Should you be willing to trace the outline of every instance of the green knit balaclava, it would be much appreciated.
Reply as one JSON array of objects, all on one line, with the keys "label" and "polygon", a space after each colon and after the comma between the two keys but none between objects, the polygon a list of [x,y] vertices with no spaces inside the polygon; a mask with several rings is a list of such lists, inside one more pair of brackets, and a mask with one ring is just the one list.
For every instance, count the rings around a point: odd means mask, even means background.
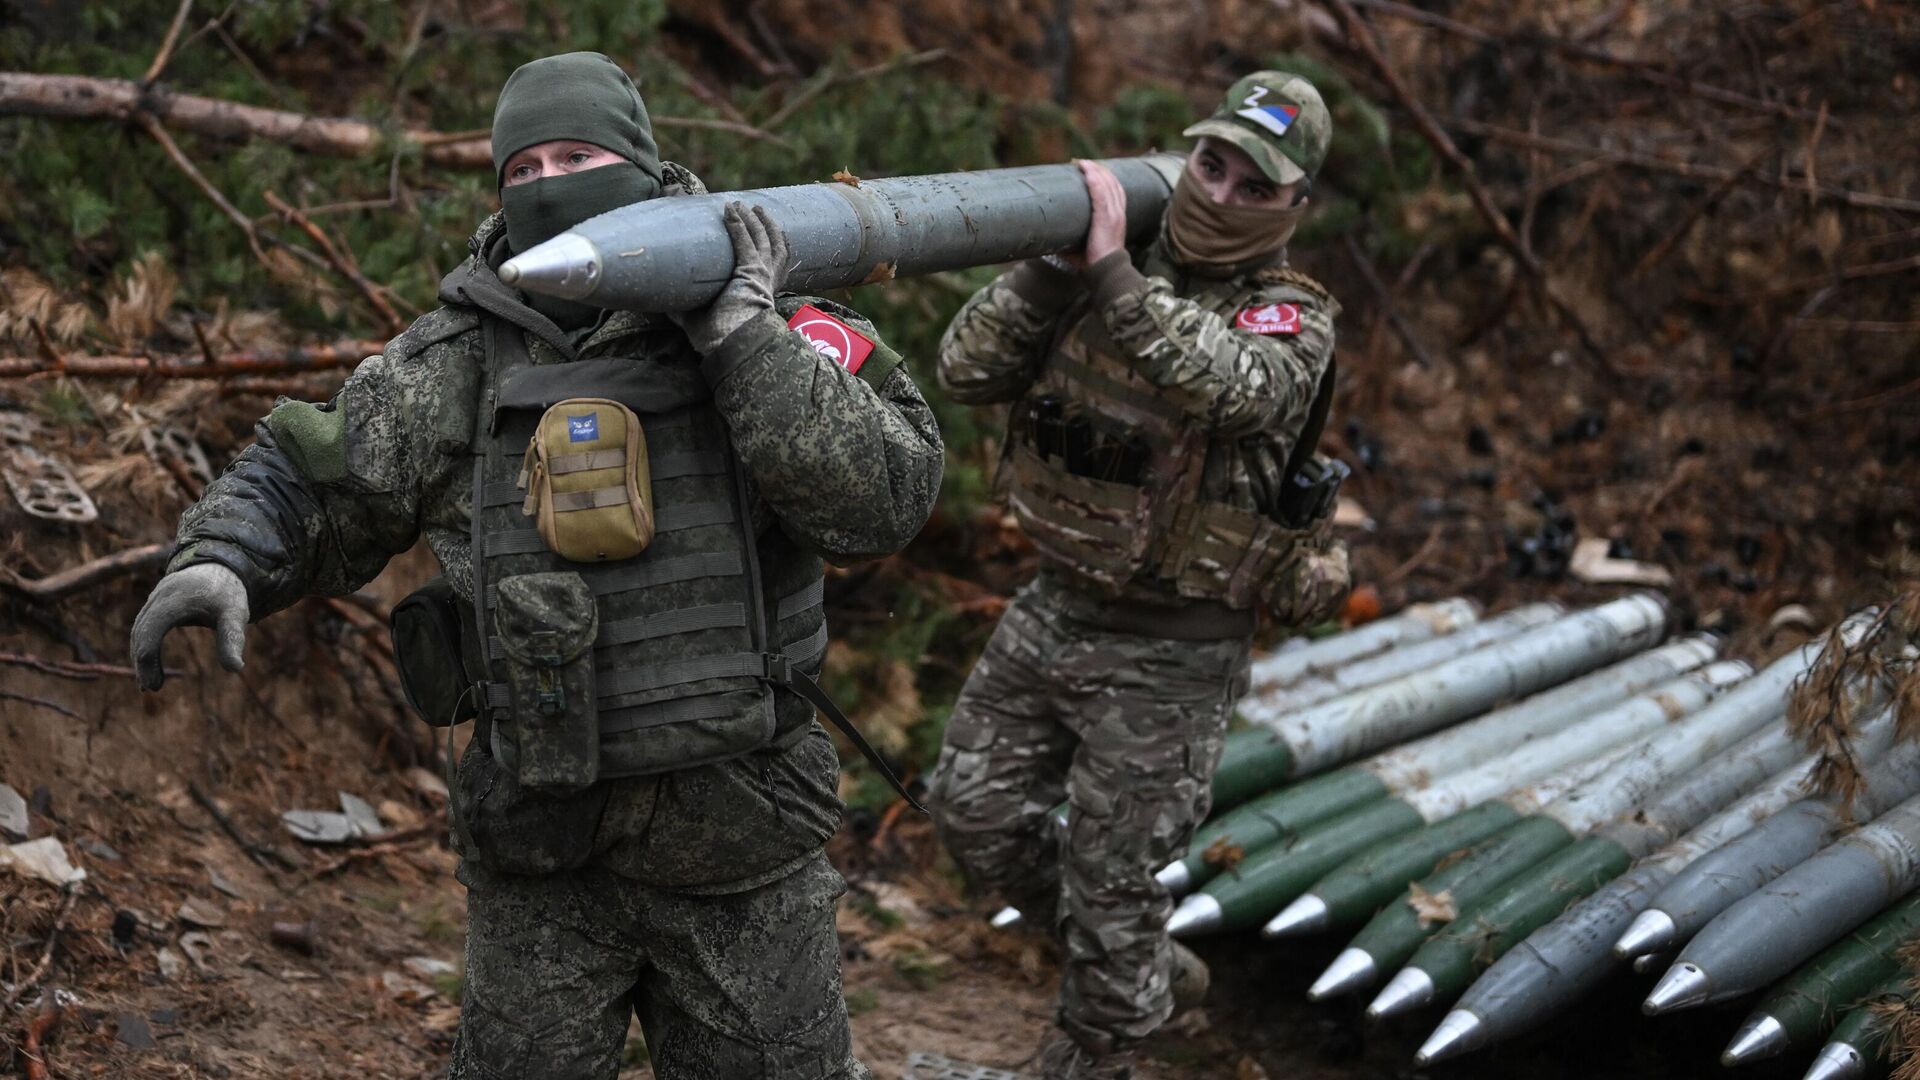
[{"label": "green knit balaclava", "polygon": [[575,52],[541,59],[521,66],[508,79],[497,102],[492,129],[492,154],[497,180],[503,180],[507,160],[521,149],[558,139],[589,142],[620,155],[625,161],[565,175],[552,176],[500,189],[510,243],[515,253],[523,252],[589,218],[628,204],[653,198],[662,192],[661,163],[644,102],[629,76],[607,56],[591,52]]}]

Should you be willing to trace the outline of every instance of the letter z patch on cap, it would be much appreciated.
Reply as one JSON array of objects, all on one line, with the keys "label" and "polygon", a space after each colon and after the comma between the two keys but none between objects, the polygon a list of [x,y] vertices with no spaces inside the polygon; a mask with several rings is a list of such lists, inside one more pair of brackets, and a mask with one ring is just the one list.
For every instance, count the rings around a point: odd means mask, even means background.
[{"label": "letter z patch on cap", "polygon": [[1251,306],[1241,310],[1234,318],[1235,328],[1261,334],[1296,335],[1302,330],[1301,311],[1296,305],[1288,303],[1271,303],[1264,305]]},{"label": "letter z patch on cap", "polygon": [[803,305],[788,321],[788,327],[800,333],[816,351],[827,357],[852,374],[857,374],[862,365],[875,348],[875,343],[841,320],[811,305]]}]

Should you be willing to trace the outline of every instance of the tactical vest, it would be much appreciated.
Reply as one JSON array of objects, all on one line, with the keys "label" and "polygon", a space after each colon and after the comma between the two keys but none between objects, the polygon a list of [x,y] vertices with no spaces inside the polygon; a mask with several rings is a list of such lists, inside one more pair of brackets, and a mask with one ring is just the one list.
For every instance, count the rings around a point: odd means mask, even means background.
[{"label": "tactical vest", "polygon": [[[761,566],[744,471],[696,364],[645,358],[594,359],[535,365],[519,329],[498,318],[486,318],[487,368],[476,425],[472,525],[472,608],[480,640],[481,702],[494,754],[527,785],[576,790],[602,778],[665,772],[733,758],[799,734],[777,731],[772,686],[789,684],[791,669],[816,670],[827,643],[821,563],[809,554]],[[547,407],[572,398],[611,398],[640,418],[650,459],[656,535],[639,556],[605,563],[570,562],[549,551],[522,508],[525,493],[516,482],[530,435]]]},{"label": "tactical vest", "polygon": [[[1203,489],[1208,456],[1231,449],[1231,440],[1215,440],[1138,370],[1134,360],[1113,341],[1099,312],[1087,305],[1069,320],[1049,351],[1035,386],[1012,410],[1007,451],[1010,509],[1036,547],[1071,575],[1115,597],[1141,582],[1169,589],[1184,598],[1218,602],[1233,610],[1247,609],[1268,594],[1303,542],[1321,543],[1326,530],[1289,529],[1258,508],[1222,501],[1223,493]],[[1044,429],[1053,420],[1036,406],[1049,401],[1107,439],[1135,448],[1133,467],[1111,476],[1062,450]],[[1187,298],[1226,317],[1251,299],[1251,292],[1238,282],[1222,282]],[[1325,291],[1297,271],[1262,271],[1255,280],[1300,289],[1302,299],[1326,303]]]}]

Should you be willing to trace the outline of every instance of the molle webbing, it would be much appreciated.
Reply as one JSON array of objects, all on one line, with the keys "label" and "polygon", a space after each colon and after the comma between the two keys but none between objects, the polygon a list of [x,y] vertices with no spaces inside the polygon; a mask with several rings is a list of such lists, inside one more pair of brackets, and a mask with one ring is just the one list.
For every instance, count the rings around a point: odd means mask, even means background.
[{"label": "molle webbing", "polygon": [[[598,736],[598,777],[666,772],[716,762],[782,743],[773,706],[773,687],[788,689],[826,715],[916,809],[921,808],[870,745],[807,673],[823,660],[828,638],[824,615],[824,583],[818,558],[796,551],[762,573],[744,471],[692,357],[589,360],[533,366],[520,331],[501,320],[489,319],[487,364],[493,395],[484,395],[476,431],[472,537],[474,606],[486,676],[480,694],[489,742],[497,752],[538,731],[519,714],[524,705],[500,676],[501,665],[538,652],[539,643],[503,641],[495,625],[503,579],[524,575],[578,575],[571,589],[592,599],[598,624],[586,653],[592,657],[591,711]],[[575,397],[616,400],[639,417],[650,455],[656,525],[650,545],[636,557],[610,563],[570,563],[549,550],[521,511],[524,494],[515,482],[527,441],[544,410]]]},{"label": "molle webbing", "polygon": [[[769,641],[754,614],[779,601],[759,595],[741,470],[696,364],[688,357],[600,359],[533,365],[519,331],[491,319],[489,369],[496,392],[484,406],[475,487],[475,581],[488,675],[482,697],[497,731],[494,743],[510,754],[540,732],[540,722],[523,715],[503,672],[527,649],[500,638],[500,581],[525,574],[577,574],[597,612],[597,630],[591,641],[592,683],[583,706],[597,727],[601,777],[671,771],[734,757],[772,744],[778,734],[768,671],[817,659],[824,650],[824,614],[821,605],[794,605],[795,623],[782,628],[797,641]],[[616,401],[637,415],[650,453],[655,533],[640,555],[608,563],[569,562],[552,552],[522,510],[523,493],[515,483],[523,451],[542,414],[559,402],[591,398]],[[817,579],[787,584],[793,596],[811,596]],[[555,453],[547,462],[564,470],[576,464]]]},{"label": "molle webbing", "polygon": [[[1137,478],[1110,478],[1073,471],[1069,458],[1043,453],[1032,423],[1017,404],[1011,421],[1005,461],[1010,506],[1025,532],[1059,572],[1118,597],[1137,584],[1240,611],[1251,610],[1264,585],[1283,565],[1294,541],[1285,529],[1258,509],[1222,501],[1226,492],[1203,489],[1209,458],[1234,451],[1230,445],[1210,438],[1197,421],[1141,374],[1135,360],[1110,338],[1100,312],[1083,308],[1060,335],[1046,359],[1037,392],[1060,396],[1067,414],[1080,413],[1138,440],[1148,451],[1147,465]],[[1259,294],[1254,289],[1234,287],[1188,297],[1224,319]],[[1190,632],[1210,635],[1216,627],[1237,628],[1247,625],[1246,618],[1210,619]],[[1283,284],[1301,288],[1317,284],[1288,275]],[[1129,622],[1153,633],[1151,618]]]},{"label": "molle webbing", "polygon": [[[655,513],[655,535],[715,525],[728,524],[735,520],[734,509],[730,502],[715,501],[703,503],[660,505]],[[537,530],[529,528],[518,528],[489,533],[486,538],[485,555],[489,557],[543,552],[548,549]]]},{"label": "molle webbing", "polygon": [[[765,655],[743,653],[708,657],[654,667],[643,671],[631,670],[603,674],[595,685],[599,699],[605,707],[619,708],[624,697],[705,680],[733,677],[768,678],[769,664]],[[819,658],[828,642],[824,622],[820,629],[806,638],[783,647],[782,652],[790,663],[803,664]],[[499,684],[490,684],[486,704],[502,709],[510,703],[504,687]],[[490,642],[490,650],[497,648],[497,642]]]},{"label": "molle webbing", "polygon": [[[619,564],[584,567],[579,571],[590,592],[597,597],[708,577],[723,577],[741,575],[743,564],[738,551],[723,551],[659,560],[642,565]],[[489,610],[496,604],[496,590],[490,583],[486,588],[486,600]]]},{"label": "molle webbing", "polygon": [[[685,453],[652,457],[649,469],[654,480],[663,480],[691,476],[712,476],[725,474],[727,466],[724,455],[717,453]],[[525,498],[525,491],[514,482],[487,484],[482,497],[483,506],[489,507],[521,504]],[[649,430],[660,430],[657,426],[649,425]]]}]

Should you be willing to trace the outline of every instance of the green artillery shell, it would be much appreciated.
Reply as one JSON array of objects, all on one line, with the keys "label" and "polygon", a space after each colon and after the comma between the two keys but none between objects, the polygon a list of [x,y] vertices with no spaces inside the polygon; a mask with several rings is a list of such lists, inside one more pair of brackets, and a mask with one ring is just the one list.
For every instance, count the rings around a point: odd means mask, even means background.
[{"label": "green artillery shell", "polygon": [[1466,990],[1478,974],[1532,932],[1565,912],[1568,907],[1626,871],[1633,860],[1627,850],[1611,840],[1587,836],[1505,883],[1478,903],[1462,911],[1457,919],[1420,948],[1409,964],[1426,972],[1433,984],[1435,1001],[1450,1001]]},{"label": "green artillery shell", "polygon": [[1230,734],[1225,741],[1221,761],[1211,782],[1215,807],[1230,807],[1286,783],[1292,771],[1293,757],[1288,744],[1266,729],[1257,727]]},{"label": "green artillery shell", "polygon": [[1906,1001],[1910,975],[1903,971],[1882,982],[1872,993],[1855,1004],[1845,1013],[1807,1075],[1806,1080],[1863,1080],[1888,1076],[1892,1068],[1889,1019],[1874,1006]]},{"label": "green artillery shell", "polygon": [[1191,929],[1237,930],[1259,924],[1300,895],[1329,870],[1362,849],[1422,826],[1422,818],[1399,800],[1387,799],[1372,803],[1305,831],[1292,844],[1270,846],[1239,865],[1234,873],[1215,877],[1201,892],[1187,898],[1168,926],[1176,934],[1188,929],[1179,912],[1203,909],[1203,897],[1218,904],[1218,922],[1211,927],[1195,925]]},{"label": "green artillery shell", "polygon": [[[1504,883],[1574,842],[1574,837],[1559,822],[1544,816],[1533,816],[1521,820],[1474,848],[1468,855],[1440,869],[1417,884],[1429,895],[1448,894],[1457,911],[1464,911],[1499,888]],[[1406,893],[1382,909],[1352,941],[1352,947],[1372,955],[1379,971],[1390,971],[1403,965],[1439,927],[1422,924]]]},{"label": "green artillery shell", "polygon": [[[1275,843],[1291,840],[1304,830],[1386,796],[1387,788],[1371,774],[1357,769],[1344,769],[1266,793],[1203,825],[1196,833],[1187,855],[1161,875],[1162,882],[1183,893],[1214,877],[1219,868],[1208,862],[1204,853],[1214,844],[1224,839],[1249,856]],[[1214,784],[1217,798],[1221,783],[1217,775]],[[1172,868],[1184,866],[1184,877]]]},{"label": "green artillery shell", "polygon": [[1310,891],[1326,904],[1330,927],[1353,925],[1368,919],[1385,904],[1405,891],[1408,884],[1431,872],[1445,857],[1497,834],[1521,819],[1518,811],[1505,802],[1487,802],[1377,846],[1349,860],[1320,880]]}]

